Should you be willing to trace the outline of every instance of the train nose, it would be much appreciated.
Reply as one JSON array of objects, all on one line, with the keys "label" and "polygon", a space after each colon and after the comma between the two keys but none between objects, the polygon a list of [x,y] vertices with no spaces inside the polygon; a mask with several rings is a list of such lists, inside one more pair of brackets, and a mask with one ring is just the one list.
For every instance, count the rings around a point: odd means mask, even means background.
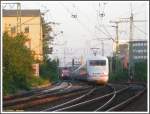
[{"label": "train nose", "polygon": [[102,84],[106,84],[108,81],[108,75],[102,74],[99,76],[99,80],[98,78],[97,83]]},{"label": "train nose", "polygon": [[103,73],[101,74],[100,72],[98,75],[98,72],[96,76],[96,74],[92,75],[91,74],[88,78],[89,81],[94,81],[99,84],[105,85],[108,81],[108,75],[106,75]]}]

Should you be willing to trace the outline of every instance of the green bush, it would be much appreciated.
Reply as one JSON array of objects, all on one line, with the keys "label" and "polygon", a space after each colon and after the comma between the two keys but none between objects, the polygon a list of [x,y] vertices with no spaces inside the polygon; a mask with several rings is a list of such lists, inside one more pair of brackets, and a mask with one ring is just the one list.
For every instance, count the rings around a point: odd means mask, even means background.
[{"label": "green bush", "polygon": [[[134,65],[134,75],[133,80],[136,81],[147,81],[147,61],[143,61],[139,62],[136,62]],[[110,79],[108,80],[113,81],[121,81],[124,80],[122,81],[127,81],[129,77],[128,74],[128,69],[121,70],[121,65],[120,68],[117,72],[114,72],[110,73]]]},{"label": "green bush", "polygon": [[58,63],[54,60],[47,59],[49,60],[45,60],[43,64],[40,65],[40,76],[45,79],[47,79],[53,82],[60,80],[59,79],[58,74],[58,70],[57,66],[58,68]]},{"label": "green bush", "polygon": [[30,83],[32,87],[36,87],[42,85],[49,84],[49,81],[45,79],[38,77],[33,76],[31,77],[30,78],[29,83]]},{"label": "green bush", "polygon": [[143,61],[135,63],[135,78],[136,80],[147,81],[147,61]]},{"label": "green bush", "polygon": [[27,39],[23,34],[20,34],[14,37],[9,36],[7,33],[4,33],[3,36],[3,91],[4,95],[17,92],[19,90],[24,90],[22,89],[28,90],[30,89],[30,85],[31,85],[28,81],[30,76],[32,76],[32,69],[33,57],[30,50],[25,46],[24,45]]},{"label": "green bush", "polygon": [[112,73],[111,73],[109,77],[110,77],[109,80],[112,81],[124,81],[128,80],[128,71],[126,70],[122,70],[124,71],[119,71]]},{"label": "green bush", "polygon": [[109,80],[112,81],[126,81],[128,78],[128,70],[123,68],[122,64],[120,59],[115,60],[117,59],[115,58],[114,57],[112,62],[113,64],[113,69],[112,67],[113,71],[111,73],[110,71]]}]

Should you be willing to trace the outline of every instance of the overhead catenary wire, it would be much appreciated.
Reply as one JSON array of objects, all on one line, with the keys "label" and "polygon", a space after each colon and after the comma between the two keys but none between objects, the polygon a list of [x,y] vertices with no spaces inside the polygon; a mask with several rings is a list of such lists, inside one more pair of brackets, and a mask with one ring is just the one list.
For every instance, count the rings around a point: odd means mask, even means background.
[{"label": "overhead catenary wire", "polygon": [[[99,21],[100,15],[102,12],[103,16],[102,15],[100,20],[101,20],[101,24],[102,22],[103,20],[104,15],[105,17],[104,11],[105,7],[105,3],[103,4],[102,11],[100,10],[101,8],[100,9],[101,6],[99,2],[99,8],[97,14],[97,21],[99,26],[99,31],[103,33],[105,35],[112,38],[112,36],[108,31],[106,28],[107,27],[103,24],[102,24],[101,25]],[[106,31],[104,31],[101,29],[100,28],[101,27]]]},{"label": "overhead catenary wire", "polygon": [[104,32],[100,27],[104,26],[100,24],[99,21],[98,17],[97,15],[97,20],[99,27],[95,26],[96,30],[97,29],[106,36],[109,37],[113,37],[107,33]]},{"label": "overhead catenary wire", "polygon": [[105,25],[103,25],[103,27],[107,33],[108,34],[109,34],[111,38],[112,36],[108,30],[107,29]]},{"label": "overhead catenary wire", "polygon": [[[87,32],[91,34],[90,35],[95,37],[95,34],[92,34],[92,31],[90,30],[89,29],[84,23],[77,18],[76,19],[81,26],[85,29],[86,29]],[[94,27],[97,29],[102,32],[105,36],[110,37],[112,37],[112,35],[108,33],[106,33],[99,28],[100,27]],[[72,12],[62,3],[60,3],[69,14],[72,14]],[[89,23],[90,21],[90,19],[88,17]],[[84,16],[86,16],[87,18],[87,15],[84,14]],[[81,13],[83,14],[83,12]],[[105,29],[107,28],[103,28]],[[106,30],[106,31],[107,31],[108,30]]]},{"label": "overhead catenary wire", "polygon": [[[137,8],[139,10],[141,10],[141,6],[142,7],[146,4],[144,3],[142,4],[141,4],[137,7],[132,9],[132,13],[133,11],[134,13],[133,12],[134,16],[138,14],[140,12],[137,12]],[[120,15],[115,18],[119,18],[127,14],[129,14],[129,11],[125,11],[127,12],[124,12]],[[136,9],[136,13],[135,11]],[[129,4],[130,4],[130,3],[129,2]]]},{"label": "overhead catenary wire", "polygon": [[101,28],[96,26],[94,27],[106,36],[110,38],[111,38],[110,35],[107,34],[100,29]]},{"label": "overhead catenary wire", "polygon": [[148,34],[134,24],[132,25],[139,31],[146,35]]},{"label": "overhead catenary wire", "polygon": [[[92,34],[92,31],[81,21],[77,18],[76,17],[77,22],[89,33],[93,38],[94,34]],[[72,14],[72,13],[63,3],[59,3],[61,4],[61,7],[62,5],[64,9],[70,14]]]},{"label": "overhead catenary wire", "polygon": [[[142,13],[143,7],[147,4],[144,3],[139,6],[133,9],[134,12],[136,10],[136,12],[133,13],[135,17],[137,15],[139,14]],[[138,10],[136,10],[137,8]],[[140,11],[139,11],[140,10]]]},{"label": "overhead catenary wire", "polygon": [[[105,30],[107,33],[106,33],[99,28],[99,32],[100,30],[105,36],[112,37],[112,35],[107,31],[109,30],[107,30],[105,25],[102,25],[102,26]],[[80,10],[80,11],[86,18],[86,20],[87,18],[89,23],[91,20],[87,15]],[[103,7],[103,11],[104,9],[106,7]],[[99,23],[99,19],[98,22]],[[100,25],[101,24],[99,24],[99,25]]]},{"label": "overhead catenary wire", "polygon": [[86,19],[89,21],[87,22],[91,22],[91,20],[87,14],[78,8],[78,12],[79,10],[81,14],[82,12],[82,16],[83,14],[85,18],[86,16]]}]

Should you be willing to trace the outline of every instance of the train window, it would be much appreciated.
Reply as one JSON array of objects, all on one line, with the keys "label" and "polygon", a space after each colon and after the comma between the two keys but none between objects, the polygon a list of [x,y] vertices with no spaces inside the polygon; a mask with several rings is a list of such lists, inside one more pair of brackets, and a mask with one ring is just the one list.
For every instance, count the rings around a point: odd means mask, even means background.
[{"label": "train window", "polygon": [[90,66],[105,66],[106,64],[106,60],[90,60],[89,62]]}]

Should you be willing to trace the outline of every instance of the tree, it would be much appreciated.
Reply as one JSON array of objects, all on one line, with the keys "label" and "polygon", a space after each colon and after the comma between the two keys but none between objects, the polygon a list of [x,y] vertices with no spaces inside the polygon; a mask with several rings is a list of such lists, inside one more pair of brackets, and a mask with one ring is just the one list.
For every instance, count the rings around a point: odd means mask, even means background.
[{"label": "tree", "polygon": [[140,62],[136,62],[135,65],[135,78],[136,80],[147,81],[147,61],[138,61]]},{"label": "tree", "polygon": [[51,54],[53,52],[50,50],[48,45],[52,43],[54,39],[50,34],[52,31],[52,27],[48,24],[46,23],[43,17],[41,19],[42,23],[42,27],[43,37],[43,46],[44,60],[47,60],[48,58],[48,54]]},{"label": "tree", "polygon": [[44,78],[45,79],[49,79],[51,81],[57,81],[58,79],[58,62],[54,60],[49,59],[47,60],[42,64],[40,66],[40,76]]},{"label": "tree", "polygon": [[30,79],[33,73],[32,72],[32,64],[34,61],[31,50],[29,49],[24,45],[27,39],[23,34],[18,34],[17,36],[13,37],[10,36],[6,33],[4,33],[3,36],[3,89],[4,95],[7,94],[16,92],[17,90],[28,89],[30,88],[30,84],[28,82]]},{"label": "tree", "polygon": [[57,81],[58,79],[58,59],[57,61],[49,59],[48,56],[48,54],[52,54],[53,50],[53,47],[49,47],[49,45],[53,42],[54,38],[54,36],[53,38],[50,34],[52,31],[52,29],[50,25],[46,23],[43,17],[41,19],[42,23],[43,37],[43,46],[44,60],[42,64],[40,64],[40,76],[45,79],[47,79],[51,81]]}]

